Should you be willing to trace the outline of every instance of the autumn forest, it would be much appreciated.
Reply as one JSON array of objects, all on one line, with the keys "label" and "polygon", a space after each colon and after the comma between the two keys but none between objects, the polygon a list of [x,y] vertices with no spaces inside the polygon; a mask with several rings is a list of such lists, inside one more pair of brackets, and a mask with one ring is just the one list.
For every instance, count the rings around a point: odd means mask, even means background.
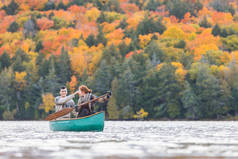
[{"label": "autumn forest", "polygon": [[107,119],[120,120],[144,119],[155,120],[237,120],[238,114],[238,0],[86,0],[0,0],[0,116],[0,120],[42,120],[50,113],[54,112],[54,97],[59,95],[60,86],[67,86],[69,94],[77,90],[78,86],[84,84],[91,88],[95,95],[101,95],[109,90],[113,91],[109,102],[96,104],[96,111],[105,110]]}]

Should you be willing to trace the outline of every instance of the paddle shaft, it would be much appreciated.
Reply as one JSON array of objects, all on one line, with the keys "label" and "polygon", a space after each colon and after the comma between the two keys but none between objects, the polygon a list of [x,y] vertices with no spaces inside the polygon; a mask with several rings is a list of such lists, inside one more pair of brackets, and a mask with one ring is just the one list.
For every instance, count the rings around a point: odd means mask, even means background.
[{"label": "paddle shaft", "polygon": [[75,109],[75,107],[80,107],[95,101],[101,98],[106,96],[107,95],[109,94],[105,94],[101,96],[86,102],[79,105],[71,108],[65,108],[61,110],[49,115],[50,116],[47,116],[45,120],[49,120],[47,121],[53,120],[57,118],[61,117],[71,112]]}]

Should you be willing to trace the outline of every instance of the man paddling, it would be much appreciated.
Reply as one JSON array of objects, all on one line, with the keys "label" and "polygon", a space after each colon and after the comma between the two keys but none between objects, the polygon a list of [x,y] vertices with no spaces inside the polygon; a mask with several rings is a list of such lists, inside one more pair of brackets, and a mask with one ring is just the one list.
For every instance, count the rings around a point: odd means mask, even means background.
[{"label": "man paddling", "polygon": [[[63,87],[61,87],[59,94],[60,92],[60,96],[57,96],[55,99],[55,110],[56,112],[68,107],[74,107],[75,105],[74,101],[72,99],[76,96],[74,95],[79,94],[79,91],[76,91],[76,92],[72,94],[67,96],[67,89],[64,85]],[[70,115],[70,113],[69,113],[57,119],[62,119],[60,120],[72,117]],[[73,112],[73,114],[76,114],[76,112]]]}]

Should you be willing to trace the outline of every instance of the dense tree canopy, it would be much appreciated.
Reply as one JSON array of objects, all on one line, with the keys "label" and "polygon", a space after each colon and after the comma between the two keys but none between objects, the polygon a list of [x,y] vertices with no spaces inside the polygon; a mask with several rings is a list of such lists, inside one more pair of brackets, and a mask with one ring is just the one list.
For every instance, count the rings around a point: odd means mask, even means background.
[{"label": "dense tree canopy", "polygon": [[50,113],[54,112],[54,96],[58,95],[60,86],[67,86],[71,94],[79,85],[85,84],[92,89],[94,94],[100,95],[111,89],[113,94],[109,101],[98,106],[95,110],[105,110],[108,119],[190,119],[194,120],[207,119],[236,119],[238,112],[238,2],[233,0],[99,0],[13,0],[0,2],[0,119],[17,119],[22,120],[43,119]]}]

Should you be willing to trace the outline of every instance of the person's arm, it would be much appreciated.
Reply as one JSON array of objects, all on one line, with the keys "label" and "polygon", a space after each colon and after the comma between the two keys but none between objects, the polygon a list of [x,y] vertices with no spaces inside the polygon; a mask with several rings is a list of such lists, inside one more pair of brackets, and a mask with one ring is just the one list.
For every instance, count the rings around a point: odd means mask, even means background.
[{"label": "person's arm", "polygon": [[[71,108],[75,106],[75,102],[71,99],[67,104],[69,104],[69,108],[70,106]],[[73,117],[77,117],[77,113],[78,114],[74,108],[71,115],[71,119],[73,114]]]},{"label": "person's arm", "polygon": [[[101,103],[102,103],[109,99],[108,96],[104,96],[106,97],[99,98],[97,101]],[[92,94],[92,99],[94,99],[98,97],[94,95],[93,96]]]},{"label": "person's arm", "polygon": [[72,99],[73,99],[78,92],[77,90],[76,92],[68,96],[61,98],[55,100],[55,102],[58,106],[59,105],[63,104]]}]

